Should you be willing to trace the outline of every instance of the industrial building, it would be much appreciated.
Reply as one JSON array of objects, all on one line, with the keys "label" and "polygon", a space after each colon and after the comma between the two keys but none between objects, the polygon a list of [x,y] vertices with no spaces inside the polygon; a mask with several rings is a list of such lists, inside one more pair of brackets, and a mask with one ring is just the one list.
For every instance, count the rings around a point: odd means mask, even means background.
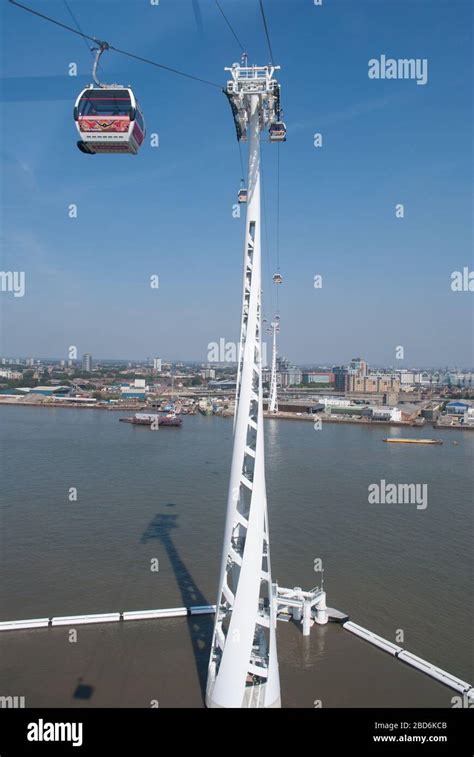
[{"label": "industrial building", "polygon": [[352,400],[344,398],[338,397],[318,397],[318,402],[323,405],[324,409],[333,408],[345,408],[352,407],[354,404]]},{"label": "industrial building", "polygon": [[349,369],[349,373],[360,377],[364,377],[368,375],[369,369],[367,362],[362,359],[363,358],[357,357],[359,358],[352,358]]},{"label": "industrial building", "polygon": [[365,376],[358,376],[349,374],[348,379],[348,386],[347,391],[350,393],[399,393],[400,389],[400,378],[391,375],[381,374],[372,374]]},{"label": "industrial building", "polygon": [[58,395],[62,396],[70,394],[72,390],[71,386],[60,385],[55,386],[47,386],[27,387],[19,388],[18,391],[30,394],[39,394],[45,396],[53,396]]},{"label": "industrial building", "polygon": [[121,399],[130,399],[140,401],[144,401],[146,397],[146,393],[148,390],[145,379],[135,379],[133,385],[122,385],[120,389]]},{"label": "industrial building", "polygon": [[335,381],[335,374],[332,372],[308,371],[303,370],[302,375],[302,384],[309,384],[334,385]]},{"label": "industrial building", "polygon": [[231,390],[236,389],[236,380],[215,380],[213,381],[209,381],[208,386],[211,389]]},{"label": "industrial building", "polygon": [[447,403],[446,408],[446,413],[450,415],[463,415],[472,407],[469,403],[462,401],[452,401]]},{"label": "industrial building", "polygon": [[280,383],[281,387],[296,386],[300,385],[302,382],[302,370],[292,364],[286,359],[282,357],[277,357],[276,361],[277,365],[277,374],[280,378]]},{"label": "industrial building", "polygon": [[348,373],[348,369],[344,366],[333,366],[332,371],[334,375],[334,387],[337,392],[341,392],[345,393],[347,391]]}]

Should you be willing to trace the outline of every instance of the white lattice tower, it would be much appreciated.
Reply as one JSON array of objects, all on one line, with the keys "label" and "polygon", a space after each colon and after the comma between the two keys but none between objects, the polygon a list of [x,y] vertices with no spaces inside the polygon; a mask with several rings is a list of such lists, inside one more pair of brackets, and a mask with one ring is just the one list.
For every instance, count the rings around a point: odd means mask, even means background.
[{"label": "white lattice tower", "polygon": [[256,67],[242,68],[235,64],[231,70],[233,79],[228,85],[228,94],[232,99],[244,134],[249,142],[248,171],[248,195],[244,255],[243,295],[240,344],[234,427],[234,440],[216,615],[209,666],[206,699],[207,707],[280,707],[280,688],[275,633],[276,620],[271,573],[265,476],[262,379],[260,173],[260,132],[274,117],[273,107],[274,91],[278,85],[273,78],[274,67]]}]

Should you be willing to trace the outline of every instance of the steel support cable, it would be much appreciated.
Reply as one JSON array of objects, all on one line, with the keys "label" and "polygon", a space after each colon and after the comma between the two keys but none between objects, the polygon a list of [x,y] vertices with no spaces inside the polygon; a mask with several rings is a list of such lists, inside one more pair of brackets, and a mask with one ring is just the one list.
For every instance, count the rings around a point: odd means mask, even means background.
[{"label": "steel support cable", "polygon": [[214,0],[227,25],[238,44],[241,49],[242,52],[245,52],[245,49],[239,39],[236,33],[228,19],[224,13],[224,12],[218,0]]},{"label": "steel support cable", "polygon": [[[264,178],[263,162],[262,157],[263,151],[261,151],[260,162],[261,160],[261,166],[260,173],[261,177],[263,214],[265,237],[265,255],[263,256],[264,264],[267,268],[268,279],[271,283],[272,277],[271,268],[272,264],[268,232],[268,226],[266,206],[265,181]],[[273,318],[274,304],[273,287],[270,287],[271,312],[272,312],[271,318]]]},{"label": "steel support cable", "polygon": [[238,140],[238,145],[240,161],[242,182],[243,181],[245,184],[245,174],[243,162],[241,146],[240,140]]},{"label": "steel support cable", "polygon": [[[277,239],[276,242],[277,266],[277,273],[280,273],[280,142],[277,145],[277,209],[276,232]],[[279,286],[277,286],[277,312],[279,316]]]},{"label": "steel support cable", "polygon": [[[142,57],[137,55],[108,44],[107,47],[115,52],[140,61],[175,74],[218,88],[222,90],[222,85],[204,79]],[[64,29],[91,41],[100,46],[105,43],[96,37],[86,34],[81,31],[39,12],[20,3],[16,0],[9,0],[9,2],[17,7],[54,24]]]},{"label": "steel support cable", "polygon": [[268,27],[262,0],[259,0],[259,4],[261,12],[265,33],[270,54],[270,61],[274,66],[274,61],[271,43],[270,40]]},{"label": "steel support cable", "polygon": [[77,19],[67,1],[68,0],[63,0],[65,6],[68,12],[76,26],[77,29],[83,37],[85,46],[94,58],[94,54],[92,48],[90,48],[88,44]]}]

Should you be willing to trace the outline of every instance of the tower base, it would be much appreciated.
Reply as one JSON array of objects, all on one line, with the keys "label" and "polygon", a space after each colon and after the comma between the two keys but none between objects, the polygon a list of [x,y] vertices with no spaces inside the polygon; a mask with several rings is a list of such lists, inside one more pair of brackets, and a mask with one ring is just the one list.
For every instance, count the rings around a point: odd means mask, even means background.
[{"label": "tower base", "polygon": [[[210,695],[206,695],[205,702],[207,708],[210,709],[225,708],[224,706],[214,701]],[[273,703],[264,707],[264,709],[281,708],[281,700],[279,696],[278,699]],[[252,704],[246,705],[242,703],[242,709],[247,707],[252,708]]]}]

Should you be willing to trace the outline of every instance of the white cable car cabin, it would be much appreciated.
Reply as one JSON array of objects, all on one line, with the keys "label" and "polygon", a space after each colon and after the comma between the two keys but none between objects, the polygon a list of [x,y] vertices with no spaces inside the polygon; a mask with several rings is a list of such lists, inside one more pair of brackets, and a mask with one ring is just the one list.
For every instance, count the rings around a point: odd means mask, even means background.
[{"label": "white cable car cabin", "polygon": [[282,121],[276,121],[270,125],[269,130],[269,137],[271,142],[275,142],[286,141],[286,132],[287,132],[285,123]]},{"label": "white cable car cabin", "polygon": [[247,203],[248,196],[248,192],[247,188],[243,187],[241,187],[238,193],[238,204]]},{"label": "white cable car cabin", "polygon": [[80,138],[77,145],[82,152],[90,154],[101,153],[113,153],[136,154],[144,140],[146,131],[143,115],[133,93],[132,89],[118,85],[96,87],[92,84],[81,92],[76,101],[74,112],[74,117]]},{"label": "white cable car cabin", "polygon": [[282,276],[278,273],[277,273],[273,275],[273,279],[272,279],[274,284],[280,284],[284,281],[283,280]]}]

